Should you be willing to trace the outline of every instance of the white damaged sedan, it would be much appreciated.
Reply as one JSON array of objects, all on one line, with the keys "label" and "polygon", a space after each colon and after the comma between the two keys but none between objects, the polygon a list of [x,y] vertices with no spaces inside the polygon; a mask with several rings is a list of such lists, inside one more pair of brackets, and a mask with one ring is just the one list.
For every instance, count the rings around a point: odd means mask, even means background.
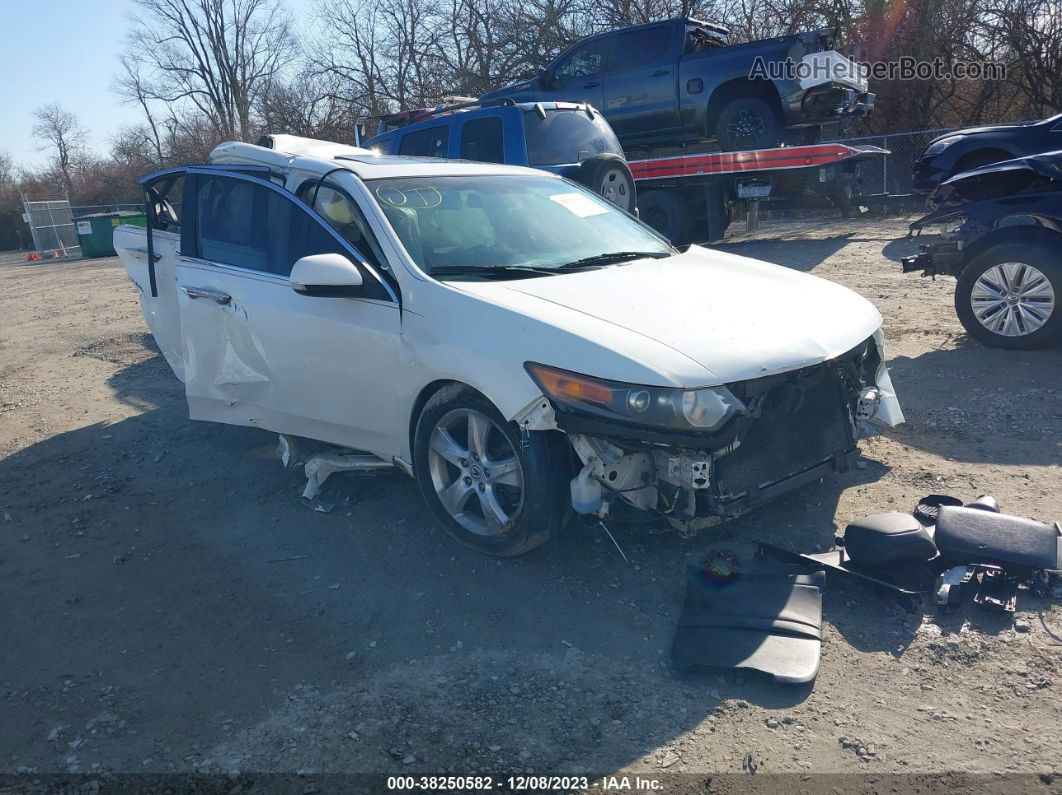
[{"label": "white damaged sedan", "polygon": [[556,176],[529,169],[423,158],[383,157],[361,148],[275,135],[263,147],[229,142],[215,149],[209,165],[172,169],[144,177],[149,227],[118,226],[114,246],[139,292],[144,315],[164,356],[185,386],[191,418],[258,427],[361,451],[414,476],[434,515],[457,540],[490,555],[519,555],[556,534],[572,511],[602,519],[625,513],[691,530],[739,515],[765,501],[849,465],[860,437],[903,421],[884,362],[881,316],[868,301],[835,283],[777,266],[695,246],[681,253],[644,225],[598,196]]}]

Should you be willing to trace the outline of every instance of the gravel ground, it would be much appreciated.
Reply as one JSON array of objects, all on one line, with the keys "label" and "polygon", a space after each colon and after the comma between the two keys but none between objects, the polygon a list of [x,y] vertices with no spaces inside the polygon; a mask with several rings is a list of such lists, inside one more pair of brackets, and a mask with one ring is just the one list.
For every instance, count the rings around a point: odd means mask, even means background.
[{"label": "gravel ground", "polygon": [[477,771],[660,776],[786,773],[875,774],[926,774],[919,786],[952,788],[978,774],[1030,773],[1029,787],[1051,792],[1061,772],[1062,608],[1022,592],[1015,626],[1011,619],[967,608],[941,615],[929,606],[911,613],[876,593],[831,582],[826,594],[822,668],[814,686],[785,687],[753,675],[677,675],[666,660],[683,595],[683,567],[721,549],[747,560],[759,540],[805,551],[824,549],[851,518],[883,510],[909,510],[925,493],[994,494],[1006,511],[1046,520],[1062,519],[1062,351],[1007,353],[967,341],[951,307],[953,282],[900,274],[898,258],[914,249],[900,220],[772,226],[730,240],[724,248],[837,280],[870,298],[885,316],[888,359],[909,424],[863,444],[857,468],[798,492],[728,526],[690,539],[618,531],[628,564],[607,540],[582,530],[519,560],[494,561],[458,547],[434,526],[411,480],[395,473],[333,477],[322,495],[339,506],[325,515],[300,504],[301,478],[275,461],[275,437],[265,431],[189,422],[181,389],[145,332],[134,290],[115,259],[29,265],[14,256],[0,262],[0,638],[0,772],[59,773],[470,773]]}]

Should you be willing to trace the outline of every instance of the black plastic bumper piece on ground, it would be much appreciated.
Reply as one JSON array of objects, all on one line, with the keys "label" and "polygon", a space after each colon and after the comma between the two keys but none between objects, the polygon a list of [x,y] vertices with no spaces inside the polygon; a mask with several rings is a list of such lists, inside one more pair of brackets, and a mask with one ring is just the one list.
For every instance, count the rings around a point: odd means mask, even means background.
[{"label": "black plastic bumper piece on ground", "polygon": [[892,567],[860,567],[852,562],[843,549],[837,549],[822,553],[807,554],[797,553],[769,544],[761,544],[759,553],[764,557],[824,568],[830,572],[875,586],[902,597],[915,598],[930,592],[938,572],[934,563],[914,564],[909,563]]},{"label": "black plastic bumper piece on ground", "polygon": [[683,671],[713,668],[759,670],[784,683],[799,684],[812,681],[818,672],[821,644],[822,592],[825,583],[823,571],[809,571],[806,567],[775,563],[760,563],[755,570],[724,578],[714,577],[700,567],[688,566],[686,598],[672,649],[672,662]]}]

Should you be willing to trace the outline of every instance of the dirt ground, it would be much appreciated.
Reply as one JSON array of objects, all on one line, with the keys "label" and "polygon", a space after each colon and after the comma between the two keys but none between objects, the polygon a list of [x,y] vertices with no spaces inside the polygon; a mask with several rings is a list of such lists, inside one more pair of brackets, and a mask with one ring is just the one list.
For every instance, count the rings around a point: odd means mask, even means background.
[{"label": "dirt ground", "polygon": [[628,564],[606,538],[581,530],[522,559],[495,561],[463,549],[435,527],[411,480],[399,474],[335,476],[323,496],[339,504],[331,514],[313,512],[300,502],[301,476],[281,469],[270,432],[189,422],[182,390],[145,331],[134,290],[115,259],[29,265],[10,257],[0,269],[0,773],[113,772],[455,773],[732,774],[808,773],[961,775],[1031,772],[1034,791],[1058,790],[1062,764],[1062,607],[1023,592],[1013,620],[967,607],[942,615],[930,605],[911,613],[879,593],[830,581],[826,594],[822,667],[814,686],[782,686],[751,674],[678,675],[667,659],[683,596],[684,566],[723,548],[747,561],[759,540],[807,551],[826,548],[850,519],[882,510],[910,510],[926,493],[994,494],[1005,511],[1046,520],[1062,519],[1062,350],[1010,354],[967,341],[951,307],[954,280],[901,275],[898,258],[914,249],[902,220],[766,225],[757,235],[735,237],[724,248],[842,282],[875,302],[885,319],[888,359],[908,424],[862,445],[858,468],[796,493],[728,526],[693,538],[618,532]]}]

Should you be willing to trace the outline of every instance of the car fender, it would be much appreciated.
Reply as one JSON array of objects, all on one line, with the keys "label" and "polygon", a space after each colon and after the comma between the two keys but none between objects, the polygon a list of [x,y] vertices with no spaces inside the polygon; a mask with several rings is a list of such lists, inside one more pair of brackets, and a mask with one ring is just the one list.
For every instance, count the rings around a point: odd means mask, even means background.
[{"label": "car fender", "polygon": [[[513,420],[542,394],[524,368],[525,362],[532,361],[608,379],[658,386],[681,386],[684,380],[708,382],[712,375],[691,360],[663,344],[601,320],[516,292],[486,295],[463,289],[465,283],[427,281],[413,285],[415,311],[404,311],[400,395],[400,411],[414,427],[423,391],[440,381],[464,383],[487,397],[506,419]],[[438,318],[448,319],[441,327]]]},{"label": "car fender", "polygon": [[1034,213],[1018,213],[996,218],[988,232],[975,238],[965,245],[962,251],[962,266],[964,267],[975,258],[990,248],[1007,243],[1019,243],[1023,244],[1040,243],[1057,248],[1062,242],[1062,224],[1059,219]]}]

